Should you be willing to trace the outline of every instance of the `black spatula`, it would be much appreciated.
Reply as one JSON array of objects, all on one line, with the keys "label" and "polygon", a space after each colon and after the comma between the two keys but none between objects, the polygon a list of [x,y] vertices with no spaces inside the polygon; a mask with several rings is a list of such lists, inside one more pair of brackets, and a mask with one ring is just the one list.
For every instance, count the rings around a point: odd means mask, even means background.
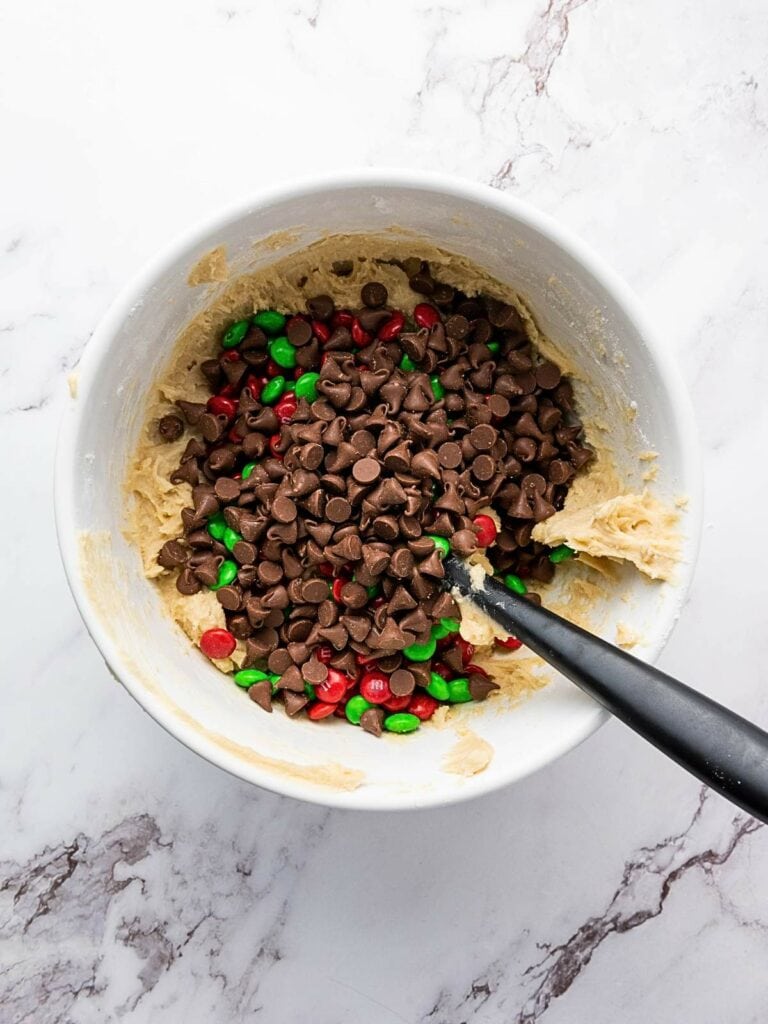
[{"label": "black spatula", "polygon": [[610,712],[713,789],[762,821],[768,823],[768,734],[740,716],[689,687],[544,608],[536,606],[489,576],[481,589],[473,589],[467,565],[455,556],[445,558],[446,586],[455,588],[497,623],[577,685]]}]

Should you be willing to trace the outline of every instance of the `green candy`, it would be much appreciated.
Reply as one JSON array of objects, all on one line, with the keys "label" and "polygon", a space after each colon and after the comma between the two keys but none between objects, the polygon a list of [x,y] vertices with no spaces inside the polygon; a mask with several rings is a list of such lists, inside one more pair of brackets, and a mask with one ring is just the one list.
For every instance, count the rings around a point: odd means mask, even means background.
[{"label": "green candy", "polygon": [[306,695],[312,700],[316,699],[316,694],[315,687],[311,683],[305,682],[304,687],[304,691]]},{"label": "green candy", "polygon": [[433,541],[440,557],[443,558],[449,554],[451,550],[450,542],[444,537],[435,535],[428,535],[426,536]]},{"label": "green candy", "polygon": [[425,643],[419,644],[413,644],[403,649],[402,653],[408,660],[417,662],[429,660],[434,654],[436,649],[436,640],[432,638]]},{"label": "green candy", "polygon": [[222,540],[224,536],[225,531],[228,527],[222,513],[217,513],[209,518],[207,527],[209,534],[216,540]]},{"label": "green candy", "polygon": [[415,715],[408,713],[396,713],[385,717],[383,725],[386,730],[395,733],[401,734],[410,733],[417,730],[420,726],[420,719]]},{"label": "green candy", "polygon": [[241,472],[241,476],[242,480],[246,480],[251,474],[255,468],[257,464],[256,462],[248,462],[243,468]]},{"label": "green candy", "polygon": [[370,599],[375,598],[379,592],[379,587],[377,583],[366,588],[367,597]]},{"label": "green candy", "polygon": [[221,342],[222,347],[226,349],[234,348],[242,342],[249,329],[250,325],[249,320],[245,319],[232,323],[223,336]]},{"label": "green candy", "polygon": [[565,544],[561,544],[550,552],[549,557],[550,562],[554,564],[558,564],[567,560],[573,557],[575,553],[574,550]]},{"label": "green candy", "polygon": [[506,587],[516,593],[522,595],[527,594],[527,587],[520,577],[514,574],[508,574],[504,576],[503,581]]},{"label": "green candy", "polygon": [[285,388],[285,392],[295,392],[296,381],[292,380],[287,380]]},{"label": "green candy", "polygon": [[280,336],[269,342],[268,347],[269,357],[276,363],[282,367],[288,369],[293,369],[296,365],[296,349],[285,336]]},{"label": "green candy", "polygon": [[234,561],[228,560],[224,560],[219,569],[218,576],[216,584],[212,585],[210,589],[215,591],[232,583],[236,578],[238,571],[238,566]]},{"label": "green candy", "polygon": [[278,375],[270,380],[262,389],[260,397],[262,404],[271,405],[279,399],[285,389],[286,383],[285,377]]},{"label": "green candy", "polygon": [[434,640],[438,641],[444,638],[449,635],[450,631],[440,624],[438,624],[431,627],[431,636]]},{"label": "green candy", "polygon": [[273,695],[276,691],[281,678],[280,674],[271,673],[267,674],[269,680],[271,684],[271,691]]},{"label": "green candy", "polygon": [[295,383],[295,393],[297,398],[304,398],[310,403],[316,400],[318,395],[317,388],[317,383],[320,377],[319,373],[315,372],[308,372],[301,375]]},{"label": "green candy", "polygon": [[430,682],[426,688],[427,692],[435,699],[441,701],[449,701],[449,690],[447,681],[443,677],[433,671],[430,675]]},{"label": "green candy", "polygon": [[442,618],[438,625],[433,626],[431,630],[431,635],[434,640],[440,640],[451,634],[457,633],[460,628],[460,624],[458,620],[447,618]]},{"label": "green candy", "polygon": [[445,395],[445,390],[440,382],[438,375],[432,375],[430,378],[430,385],[435,401],[441,400]]},{"label": "green candy", "polygon": [[239,533],[230,527],[227,527],[224,532],[222,541],[227,549],[231,552],[236,544],[243,539]]},{"label": "green candy", "polygon": [[491,341],[487,343],[488,349],[494,354],[498,354],[500,350],[500,343],[497,341]]},{"label": "green candy", "polygon": [[417,369],[416,365],[410,357],[406,353],[402,358],[400,362],[399,367],[403,372],[412,372]]},{"label": "green candy", "polygon": [[374,706],[360,695],[355,695],[349,699],[345,707],[345,714],[349,722],[355,725],[359,725],[363,713]]},{"label": "green candy", "polygon": [[267,335],[277,335],[282,331],[286,323],[287,319],[283,314],[273,310],[264,310],[253,316],[252,323],[264,331]]},{"label": "green candy", "polygon": [[238,670],[234,675],[234,680],[237,685],[243,687],[249,687],[257,682],[265,680],[269,678],[268,674],[258,669],[252,668]]},{"label": "green candy", "polygon": [[468,678],[461,677],[448,682],[449,699],[451,703],[460,703],[472,701],[473,698],[469,690],[469,683]]}]

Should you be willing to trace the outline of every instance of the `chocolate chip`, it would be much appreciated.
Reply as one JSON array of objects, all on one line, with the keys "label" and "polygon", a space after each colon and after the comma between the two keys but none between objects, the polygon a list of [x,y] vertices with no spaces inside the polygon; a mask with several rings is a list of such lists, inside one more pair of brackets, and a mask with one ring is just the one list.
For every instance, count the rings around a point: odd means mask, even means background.
[{"label": "chocolate chip", "polygon": [[163,544],[157,557],[158,564],[164,568],[168,569],[178,567],[185,564],[189,555],[189,550],[184,543],[178,540],[170,540]]},{"label": "chocolate chip", "polygon": [[352,476],[359,484],[368,485],[374,483],[379,477],[381,473],[381,466],[374,458],[364,458],[354,464],[352,468]]},{"label": "chocolate chip", "polygon": [[223,608],[231,612],[238,611],[242,606],[242,592],[238,586],[228,585],[220,588],[216,592],[216,598]]},{"label": "chocolate chip", "polygon": [[291,344],[296,348],[306,345],[311,341],[312,335],[312,328],[308,322],[298,317],[293,317],[288,321],[285,331],[286,336]]},{"label": "chocolate chip", "polygon": [[489,320],[495,327],[506,330],[516,330],[521,328],[522,324],[519,313],[513,306],[501,303],[491,303],[489,307]]},{"label": "chocolate chip", "polygon": [[382,306],[387,302],[388,294],[386,287],[382,284],[378,282],[368,282],[361,290],[361,297],[362,301],[367,307],[374,308]]},{"label": "chocolate chip", "polygon": [[320,604],[328,598],[329,589],[326,581],[318,579],[312,579],[303,583],[301,591],[302,600],[311,604]]},{"label": "chocolate chip", "polygon": [[469,435],[469,439],[474,448],[480,452],[487,452],[492,448],[497,438],[498,433],[492,426],[485,424],[480,424],[472,429]]},{"label": "chocolate chip", "polygon": [[405,547],[400,547],[391,555],[389,568],[390,574],[401,579],[408,577],[413,570],[414,566],[414,558],[411,552]]},{"label": "chocolate chip", "polygon": [[196,594],[202,589],[202,585],[190,568],[183,568],[176,580],[176,587],[178,592],[186,596],[190,596]]},{"label": "chocolate chip", "polygon": [[451,541],[453,551],[461,557],[465,557],[473,553],[478,547],[477,538],[473,531],[469,530],[460,530],[453,534]]},{"label": "chocolate chip", "polygon": [[311,315],[316,319],[324,322],[330,318],[334,312],[335,306],[333,299],[327,295],[320,295],[309,299],[307,302],[307,308]]},{"label": "chocolate chip", "polygon": [[455,442],[449,441],[441,445],[436,452],[441,466],[446,469],[455,469],[462,463],[462,454],[460,446]]},{"label": "chocolate chip", "polygon": [[206,412],[206,405],[202,403],[191,402],[183,400],[179,400],[175,403],[181,411],[185,419],[189,425],[195,426],[199,424],[202,417]]},{"label": "chocolate chip", "polygon": [[499,686],[489,678],[478,673],[469,675],[468,687],[472,698],[477,701],[484,701],[492,691],[499,689]]},{"label": "chocolate chip", "polygon": [[535,374],[536,382],[539,387],[545,390],[553,390],[560,384],[561,378],[561,371],[553,362],[545,362],[536,368]]},{"label": "chocolate chip", "polygon": [[281,523],[291,523],[297,518],[297,508],[295,502],[290,498],[283,495],[276,498],[272,504],[271,513],[274,519]]},{"label": "chocolate chip", "polygon": [[268,680],[260,680],[248,688],[248,695],[251,700],[264,710],[270,713],[272,712],[272,705],[271,682]]},{"label": "chocolate chip", "polygon": [[363,712],[360,718],[360,725],[364,731],[377,737],[381,737],[383,729],[384,713],[381,708],[372,707]]},{"label": "chocolate chip", "polygon": [[318,685],[322,683],[327,679],[328,673],[328,666],[319,661],[316,657],[312,656],[302,664],[301,671],[303,679],[307,682],[314,685]]},{"label": "chocolate chip", "polygon": [[240,491],[240,484],[238,481],[228,477],[219,477],[216,481],[214,489],[217,498],[221,501],[227,503],[235,501],[239,497]]},{"label": "chocolate chip", "polygon": [[181,437],[184,431],[184,423],[179,417],[169,414],[161,418],[158,423],[158,432],[161,438],[166,442],[172,442]]},{"label": "chocolate chip", "polygon": [[352,510],[350,503],[345,498],[335,497],[326,502],[325,513],[328,520],[332,523],[342,523],[348,520],[351,514]]},{"label": "chocolate chip", "polygon": [[489,480],[494,476],[495,470],[495,460],[489,455],[485,454],[481,454],[474,459],[471,465],[471,471],[473,476],[480,482],[485,482]]},{"label": "chocolate chip", "polygon": [[411,671],[404,669],[399,669],[391,674],[389,681],[391,691],[396,696],[403,696],[410,695],[414,690],[416,683],[415,677]]},{"label": "chocolate chip", "polygon": [[367,605],[368,599],[366,589],[357,582],[351,582],[346,584],[341,588],[340,597],[343,604],[349,608],[354,609],[362,609]]},{"label": "chocolate chip", "polygon": [[286,712],[289,717],[293,717],[305,707],[309,702],[309,698],[306,694],[302,693],[288,691],[284,693],[284,704]]}]

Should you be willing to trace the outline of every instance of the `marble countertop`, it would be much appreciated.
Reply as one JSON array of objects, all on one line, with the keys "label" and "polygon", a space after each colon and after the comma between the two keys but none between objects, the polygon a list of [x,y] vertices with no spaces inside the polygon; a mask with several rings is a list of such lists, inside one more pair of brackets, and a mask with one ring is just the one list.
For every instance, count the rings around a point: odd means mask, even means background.
[{"label": "marble countertop", "polygon": [[[351,165],[424,167],[456,172],[513,192],[550,212],[593,244],[634,285],[674,351],[695,401],[706,468],[706,524],[695,586],[661,664],[750,717],[768,723],[763,667],[768,650],[763,448],[766,431],[768,207],[766,191],[768,8],[757,0],[613,0],[444,0],[393,0],[385,6],[347,0],[204,0],[118,4],[16,0],[0,13],[0,73],[3,188],[0,223],[0,405],[7,488],[1,505],[4,586],[0,702],[0,1022],[270,1022],[282,1024],[643,1023],[748,1024],[767,1020],[768,834],[614,722],[562,760],[512,788],[464,806],[398,815],[341,813],[260,792],[209,766],[167,735],[111,680],[73,605],[59,564],[50,499],[53,455],[66,381],[97,321],[125,279],[189,222],[270,182]],[[737,558],[734,537],[749,545]]]}]

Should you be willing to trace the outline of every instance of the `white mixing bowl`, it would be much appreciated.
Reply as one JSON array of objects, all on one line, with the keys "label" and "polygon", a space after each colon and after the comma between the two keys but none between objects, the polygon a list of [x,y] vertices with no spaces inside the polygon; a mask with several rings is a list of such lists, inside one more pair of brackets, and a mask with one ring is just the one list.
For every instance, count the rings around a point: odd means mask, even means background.
[{"label": "white mixing bowl", "polygon": [[[598,420],[611,417],[607,435],[628,488],[642,488],[640,448],[660,452],[655,493],[668,499],[686,494],[683,561],[673,584],[650,584],[629,569],[601,607],[603,635],[613,640],[617,622],[626,622],[643,634],[637,653],[650,661],[658,655],[678,615],[691,577],[700,527],[698,454],[689,402],[664,340],[655,338],[629,289],[588,248],[552,220],[512,197],[486,187],[440,176],[383,171],[355,173],[273,190],[216,217],[179,240],[147,266],[115,302],[89,342],[80,365],[77,392],[64,417],[57,460],[56,509],[59,540],[70,585],[88,629],[114,675],[161,725],[199,754],[241,778],[278,792],[324,804],[363,809],[397,809],[442,804],[488,792],[533,772],[585,739],[607,718],[606,713],[561,677],[512,708],[497,699],[472,709],[466,722],[496,750],[488,769],[469,778],[443,771],[442,759],[457,739],[452,729],[424,728],[412,736],[378,740],[335,719],[318,724],[260,712],[195,649],[162,611],[153,585],[142,576],[138,553],[123,538],[124,499],[122,485],[126,464],[138,435],[146,396],[182,326],[211,300],[208,290],[188,287],[187,272],[202,254],[223,243],[235,271],[254,270],[328,234],[384,231],[396,225],[479,264],[500,281],[513,285],[527,302],[543,332],[565,351],[593,387],[581,408]],[[86,532],[101,552],[95,579],[84,570],[82,533]],[[602,394],[638,408],[634,420],[600,405]],[[285,231],[278,248],[254,250],[254,241]],[[331,761],[347,771],[328,770]]]}]

